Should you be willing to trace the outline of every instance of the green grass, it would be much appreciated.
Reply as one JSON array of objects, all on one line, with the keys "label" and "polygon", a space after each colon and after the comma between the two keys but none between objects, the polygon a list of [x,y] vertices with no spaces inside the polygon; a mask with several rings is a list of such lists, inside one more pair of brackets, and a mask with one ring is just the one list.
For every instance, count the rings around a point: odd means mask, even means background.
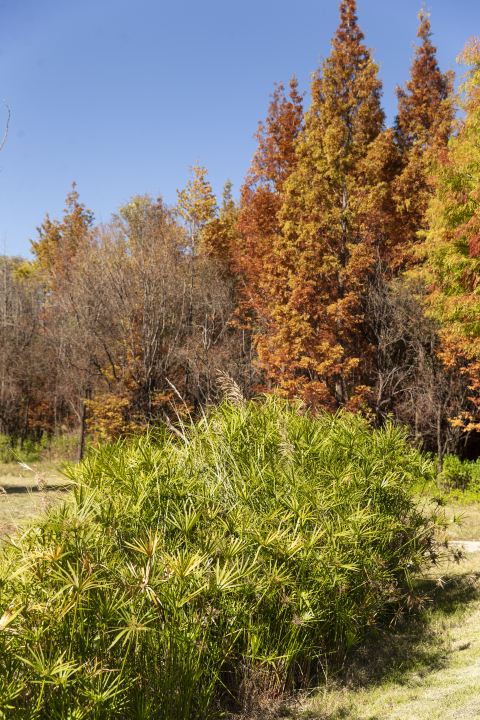
[{"label": "green grass", "polygon": [[450,506],[445,506],[446,517],[452,521],[457,518],[458,522],[453,522],[449,525],[447,534],[450,539],[455,540],[467,540],[480,541],[480,502],[476,502],[468,504],[456,503]]},{"label": "green grass", "polygon": [[348,657],[343,670],[296,706],[289,707],[289,715],[298,719],[336,720],[437,720],[448,718],[474,718],[480,715],[480,553],[468,556],[462,563],[445,562],[415,581],[418,591],[428,594],[429,600],[425,609],[421,613],[406,614],[404,623],[393,630],[387,628],[377,628]]},{"label": "green grass", "polygon": [[433,502],[419,506],[413,491],[415,479],[431,480],[434,466],[408,445],[401,430],[390,425],[375,433],[362,419],[346,414],[313,418],[301,408],[270,399],[262,405],[222,406],[197,425],[182,428],[186,441],[159,435],[101,448],[80,465],[67,470],[74,485],[67,498],[4,547],[0,565],[0,684],[0,708],[8,718],[123,718],[206,718],[223,710],[248,711],[252,698],[277,699],[322,680],[325,667],[339,668],[346,654],[373,626],[395,624],[407,606],[423,603],[423,590],[413,587],[411,575],[439,556],[433,534],[445,525],[443,511]]},{"label": "green grass", "polygon": [[[437,474],[426,483],[417,483],[417,491],[429,497],[441,497],[444,502],[449,505],[461,505],[468,506],[474,503],[480,503],[480,461],[461,461],[456,455],[446,455],[444,459],[442,472]],[[437,463],[437,455],[429,454],[433,462]]]},{"label": "green grass", "polygon": [[[55,502],[61,497],[52,490],[66,484],[66,479],[62,473],[62,469],[71,457],[72,453],[67,452],[72,446],[71,439],[64,442],[56,441],[43,448],[44,457],[40,457],[36,451],[32,456],[25,452],[19,455],[23,462],[29,465],[30,470],[20,464],[18,460],[0,463],[0,537],[21,531],[22,526],[40,511],[43,503],[42,498],[37,492],[37,475],[44,477],[50,489],[50,501]],[[2,492],[3,487],[7,494]]]},{"label": "green grass", "polygon": [[0,435],[0,476],[3,471],[16,466],[17,462],[20,461],[28,464],[39,463],[43,465],[58,465],[62,462],[75,460],[78,444],[78,437],[70,431],[57,437],[53,437],[45,435],[39,440],[28,438],[22,443],[18,439],[10,438],[4,435]]},{"label": "green grass", "polygon": [[49,497],[52,502],[56,502],[61,496],[54,491],[57,487],[65,485],[66,479],[62,474],[61,469],[64,463],[57,459],[32,463],[32,471],[23,467],[16,462],[0,464],[0,487],[5,490],[6,494],[0,489],[0,537],[21,531],[23,525],[40,511],[43,503],[41,494],[37,492],[37,487],[35,471],[44,477],[50,489]]},{"label": "green grass", "polygon": [[34,515],[39,514],[41,507],[41,497],[35,492],[15,493],[5,495],[0,493],[0,537],[20,531],[25,522],[29,520]]}]

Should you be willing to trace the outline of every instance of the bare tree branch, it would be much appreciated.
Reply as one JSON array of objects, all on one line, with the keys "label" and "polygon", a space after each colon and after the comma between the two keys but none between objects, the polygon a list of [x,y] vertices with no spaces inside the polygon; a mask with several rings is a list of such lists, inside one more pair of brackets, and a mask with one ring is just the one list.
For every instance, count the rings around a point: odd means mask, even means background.
[{"label": "bare tree branch", "polygon": [[2,149],[7,137],[10,117],[10,110],[8,105],[4,99],[3,103],[4,102],[7,108],[8,112],[8,116],[6,124],[6,128],[4,136],[2,141],[0,145],[0,150]]}]

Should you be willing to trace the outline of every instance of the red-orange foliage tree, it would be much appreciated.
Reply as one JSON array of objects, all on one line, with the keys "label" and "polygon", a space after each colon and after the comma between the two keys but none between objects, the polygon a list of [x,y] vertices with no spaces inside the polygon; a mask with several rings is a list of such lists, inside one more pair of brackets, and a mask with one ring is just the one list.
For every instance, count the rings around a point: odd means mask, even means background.
[{"label": "red-orange foliage tree", "polygon": [[[305,126],[294,141],[295,154],[291,154],[274,211],[266,212],[262,208],[253,222],[246,211],[243,228],[249,220],[252,240],[246,255],[252,276],[263,278],[268,292],[264,292],[265,324],[269,329],[257,339],[259,357],[271,381],[286,395],[302,395],[308,402],[351,406],[358,402],[365,390],[359,368],[360,358],[370,350],[363,346],[359,328],[362,318],[361,296],[368,276],[386,240],[387,165],[394,153],[392,132],[384,132],[384,114],[380,106],[381,88],[377,67],[363,41],[364,37],[357,24],[355,0],[343,0],[340,4],[340,25],[332,42],[332,52],[312,80],[312,104],[305,116]],[[268,225],[275,232],[259,233],[263,217],[269,218]],[[268,242],[260,246],[257,237],[266,237]]]},{"label": "red-orange foliage tree", "polygon": [[258,145],[240,193],[240,207],[236,206],[231,197],[231,185],[227,183],[219,216],[207,226],[204,233],[206,246],[235,280],[234,284],[238,308],[235,324],[248,331],[248,346],[252,329],[257,342],[262,343],[272,330],[271,311],[285,292],[285,276],[278,262],[278,256],[281,243],[281,232],[278,215],[282,202],[284,185],[296,165],[295,142],[302,128],[302,97],[298,92],[297,79],[290,80],[288,98],[281,83],[277,85],[273,93],[265,123],[260,122],[255,136]]},{"label": "red-orange foliage tree", "polygon": [[404,87],[397,86],[398,112],[395,123],[395,135],[399,155],[397,176],[393,184],[393,195],[396,207],[395,232],[403,252],[397,251],[397,262],[411,261],[413,246],[419,242],[418,232],[427,230],[426,211],[434,189],[429,178],[433,158],[446,147],[454,124],[455,110],[453,100],[453,71],[440,72],[436,56],[436,47],[431,43],[430,15],[422,10],[419,14],[420,25],[416,36],[422,41],[415,49],[409,78]]},{"label": "red-orange foliage tree", "polygon": [[283,85],[279,85],[273,93],[265,125],[260,123],[256,136],[258,146],[241,191],[241,214],[238,226],[241,236],[241,243],[237,245],[236,261],[241,274],[240,292],[243,300],[242,308],[249,316],[253,313],[259,334],[260,345],[270,336],[272,329],[271,309],[285,296],[285,276],[278,262],[283,238],[278,216],[283,199],[284,185],[296,166],[295,144],[302,127],[302,98],[298,93],[296,78],[290,81],[289,99],[285,98]]},{"label": "red-orange foliage tree", "polygon": [[[295,143],[302,126],[302,97],[298,92],[297,80],[293,78],[289,84],[289,94],[286,98],[283,85],[279,83],[273,92],[266,123],[261,122],[255,135],[258,145],[241,191],[240,209],[236,225],[236,233],[228,223],[218,227],[215,253],[225,260],[228,256],[231,271],[237,278],[240,324],[254,329],[261,343],[272,332],[271,311],[285,293],[285,276],[278,262],[279,246],[282,242],[278,216],[282,201],[284,184],[296,166]],[[230,250],[225,250],[225,243]]]}]

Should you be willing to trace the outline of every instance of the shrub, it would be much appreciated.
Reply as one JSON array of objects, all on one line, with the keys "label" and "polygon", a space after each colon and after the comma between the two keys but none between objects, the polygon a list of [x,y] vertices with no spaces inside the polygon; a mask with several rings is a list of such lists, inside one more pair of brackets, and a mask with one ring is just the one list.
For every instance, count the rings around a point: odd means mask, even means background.
[{"label": "shrub", "polygon": [[446,490],[460,490],[464,492],[468,490],[478,491],[480,484],[480,463],[477,461],[460,460],[457,455],[446,455],[443,460],[443,470],[439,477],[440,481],[444,486]]},{"label": "shrub", "polygon": [[271,398],[261,405],[220,406],[199,424],[182,428],[184,441],[161,434],[95,449],[83,464],[66,471],[75,484],[69,497],[4,547],[0,577],[0,708],[8,718],[205,718],[222,708],[245,703],[254,691],[277,697],[295,687],[308,686],[325,665],[340,664],[347,650],[380,618],[394,619],[407,600],[409,573],[435,560],[434,530],[443,520],[438,509],[429,513],[417,507],[411,487],[415,480],[433,478],[434,466],[408,445],[402,431],[390,424],[375,433],[364,420],[348,414],[312,416],[298,407]]},{"label": "shrub", "polygon": [[49,461],[61,461],[72,460],[76,456],[78,444],[78,439],[77,435],[70,432],[56,437],[44,435],[38,440],[30,436],[25,439],[23,443],[17,438],[11,438],[4,435],[0,435],[0,464],[6,464],[15,463],[18,461],[29,463],[39,462],[44,460]]},{"label": "shrub", "polygon": [[4,435],[0,434],[0,463],[8,463],[14,461],[14,450],[11,443],[10,438]]}]

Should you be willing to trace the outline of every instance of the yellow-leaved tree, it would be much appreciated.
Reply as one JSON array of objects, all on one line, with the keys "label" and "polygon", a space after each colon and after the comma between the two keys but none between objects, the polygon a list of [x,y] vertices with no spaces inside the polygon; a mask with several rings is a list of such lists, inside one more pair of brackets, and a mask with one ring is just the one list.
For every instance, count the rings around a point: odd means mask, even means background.
[{"label": "yellow-leaved tree", "polygon": [[468,67],[461,90],[460,108],[463,112],[456,131],[445,150],[438,153],[434,177],[436,194],[432,197],[427,214],[429,226],[425,242],[427,276],[431,284],[430,305],[432,314],[440,320],[443,326],[443,343],[442,360],[447,367],[453,367],[463,358],[468,361],[462,372],[467,374],[472,392],[471,399],[477,407],[477,412],[464,412],[451,420],[468,431],[480,429],[480,401],[474,399],[480,396],[480,40],[472,37],[457,60]]}]

